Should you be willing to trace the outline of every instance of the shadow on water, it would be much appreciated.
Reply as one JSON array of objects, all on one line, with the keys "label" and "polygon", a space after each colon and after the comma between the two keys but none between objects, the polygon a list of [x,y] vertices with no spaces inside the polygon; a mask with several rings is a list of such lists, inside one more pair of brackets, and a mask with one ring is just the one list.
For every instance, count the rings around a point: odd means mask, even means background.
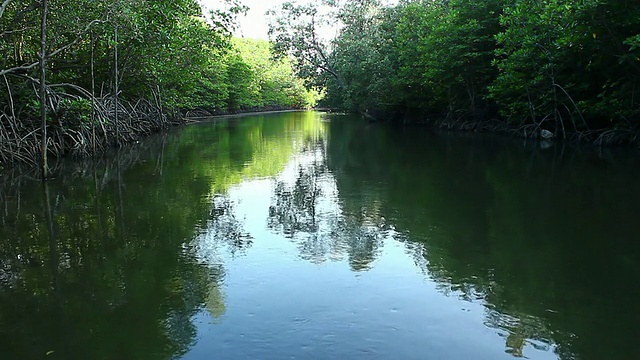
[{"label": "shadow on water", "polygon": [[640,228],[636,225],[640,201],[638,158],[627,154],[608,154],[480,136],[447,135],[414,128],[391,128],[377,124],[366,124],[345,116],[294,113],[210,122],[163,135],[96,161],[63,161],[56,178],[45,185],[29,177],[0,179],[0,346],[4,358],[177,358],[189,353],[198,340],[197,314],[205,312],[222,323],[229,306],[225,286],[229,272],[229,260],[254,252],[258,241],[236,209],[239,204],[228,193],[237,185],[259,179],[272,183],[265,230],[294,244],[303,263],[346,262],[355,274],[373,272],[388,242],[399,242],[420,277],[435,284],[442,295],[482,305],[484,325],[502,336],[506,353],[523,358],[528,347],[554,353],[561,359],[636,358],[640,316]]}]

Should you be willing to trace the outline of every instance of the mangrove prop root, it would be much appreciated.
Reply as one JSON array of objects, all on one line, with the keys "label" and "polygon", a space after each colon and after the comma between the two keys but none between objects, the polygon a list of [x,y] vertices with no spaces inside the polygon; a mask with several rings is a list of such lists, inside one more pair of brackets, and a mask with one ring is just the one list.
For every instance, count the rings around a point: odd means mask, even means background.
[{"label": "mangrove prop root", "polygon": [[[70,156],[85,157],[93,154],[94,138],[96,151],[101,152],[114,145],[118,146],[136,140],[174,124],[183,122],[182,120],[172,121],[171,117],[164,114],[156,95],[151,101],[143,99],[133,102],[128,102],[109,94],[94,98],[91,93],[77,86],[70,84],[47,85],[48,100],[47,105],[49,114],[53,114],[47,123],[48,136],[47,143],[48,155],[54,157]],[[11,103],[0,107],[0,165],[12,163],[38,164],[41,141],[40,132],[41,126],[27,110],[16,111],[13,102],[13,98],[9,98]],[[87,114],[77,113],[68,116],[60,115],[69,111],[63,107],[73,101],[80,103],[84,100],[93,104]],[[28,79],[35,84],[37,79]],[[116,138],[116,128],[120,134]],[[93,109],[94,117],[90,116]],[[5,85],[10,88],[8,81]]]}]

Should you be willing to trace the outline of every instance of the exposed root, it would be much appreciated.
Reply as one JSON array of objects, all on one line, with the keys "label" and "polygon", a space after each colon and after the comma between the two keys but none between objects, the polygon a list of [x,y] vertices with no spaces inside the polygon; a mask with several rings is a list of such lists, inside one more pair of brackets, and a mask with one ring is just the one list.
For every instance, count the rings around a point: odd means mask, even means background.
[{"label": "exposed root", "polygon": [[[496,120],[480,121],[462,117],[455,119],[447,118],[428,122],[434,127],[451,131],[474,132],[485,132],[506,134],[511,136],[529,139],[543,139],[545,131],[549,132],[542,127],[543,123],[550,119],[544,119],[539,123],[526,123],[516,127],[504,121]],[[640,147],[640,128],[635,129],[629,128],[623,128],[603,130],[567,131],[562,127],[560,134],[556,134],[556,138],[572,143],[588,143],[598,146],[630,145]]]},{"label": "exposed root", "polygon": [[608,145],[616,145],[637,144],[640,140],[640,130],[626,129],[612,129],[601,132],[594,142],[597,146]]},{"label": "exposed root", "polygon": [[[119,146],[136,140],[174,124],[184,122],[180,116],[170,117],[165,114],[156,96],[152,101],[142,99],[132,103],[119,99],[116,107],[114,96],[108,95],[98,98],[92,98],[90,93],[80,87],[70,84],[57,84],[47,86],[49,100],[47,105],[50,118],[48,124],[48,156],[59,157],[70,155],[82,157],[92,155],[93,151],[102,152],[112,146]],[[17,112],[13,97],[9,96],[3,105],[4,99],[0,99],[0,164],[19,163],[37,165],[39,161],[40,127],[32,110],[24,106]],[[11,88],[6,81],[7,88],[11,96]]]}]

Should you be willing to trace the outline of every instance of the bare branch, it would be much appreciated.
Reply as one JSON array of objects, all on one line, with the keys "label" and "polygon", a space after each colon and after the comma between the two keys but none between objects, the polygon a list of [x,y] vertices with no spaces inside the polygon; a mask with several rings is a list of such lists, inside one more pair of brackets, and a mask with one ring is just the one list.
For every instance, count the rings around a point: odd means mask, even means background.
[{"label": "bare branch", "polygon": [[27,31],[25,30],[29,29],[28,27],[24,27],[24,28],[12,30],[7,30],[0,33],[0,38],[4,37],[6,35],[11,35],[17,33]]},{"label": "bare branch", "polygon": [[35,67],[40,63],[38,62],[34,62],[34,63],[27,65],[19,66],[3,70],[0,71],[0,76],[4,76],[4,75],[23,70],[27,70],[31,69]]}]

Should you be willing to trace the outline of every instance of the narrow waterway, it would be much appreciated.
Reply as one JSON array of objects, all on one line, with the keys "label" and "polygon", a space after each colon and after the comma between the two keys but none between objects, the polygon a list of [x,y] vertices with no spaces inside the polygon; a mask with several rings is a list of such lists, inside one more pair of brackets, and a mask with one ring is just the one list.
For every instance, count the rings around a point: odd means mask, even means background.
[{"label": "narrow waterway", "polygon": [[420,127],[395,128],[342,115],[300,112],[215,120],[160,135],[97,161],[66,161],[57,170],[58,176],[43,187],[37,179],[0,174],[0,359],[473,359],[640,359],[640,218],[640,158],[620,150],[580,150],[560,145],[531,143],[491,136],[436,133]]}]

